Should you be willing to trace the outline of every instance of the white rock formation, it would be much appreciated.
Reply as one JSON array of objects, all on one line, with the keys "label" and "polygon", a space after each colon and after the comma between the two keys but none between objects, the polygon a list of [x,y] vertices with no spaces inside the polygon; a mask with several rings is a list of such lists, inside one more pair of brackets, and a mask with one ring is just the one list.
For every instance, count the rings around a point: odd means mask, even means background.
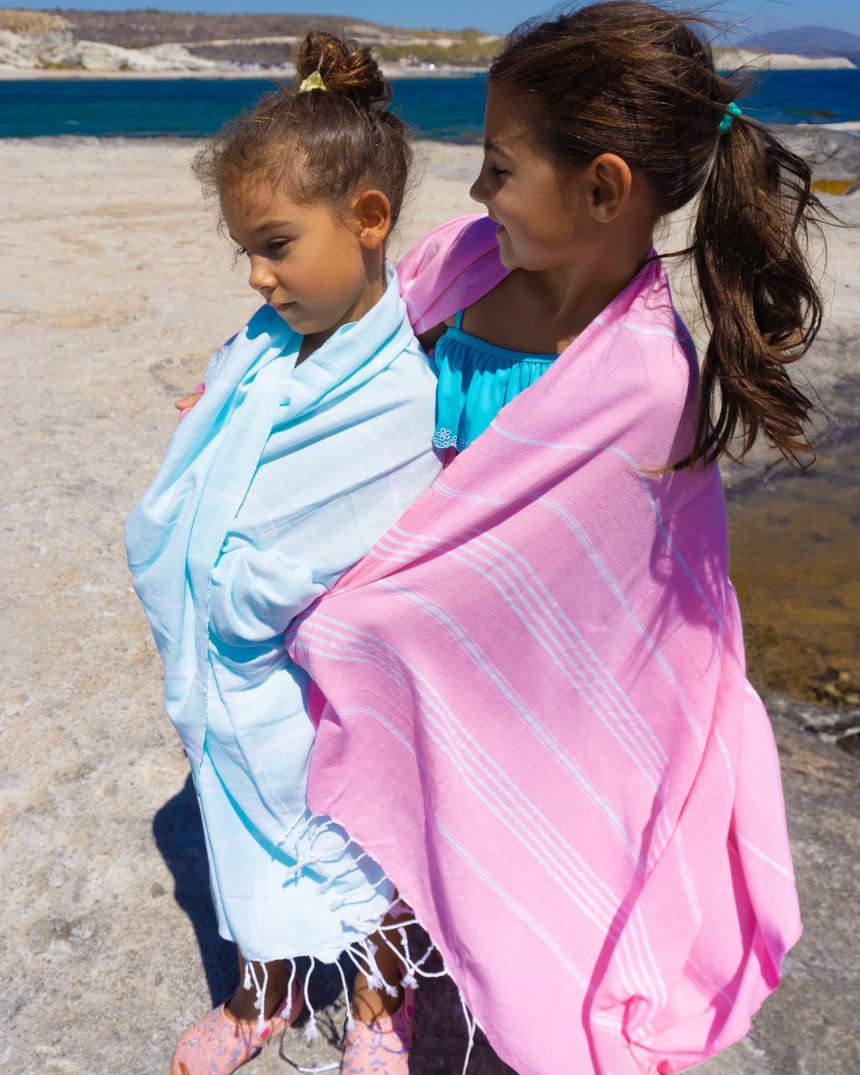
[{"label": "white rock formation", "polygon": [[176,44],[165,44],[138,49],[127,49],[104,43],[75,40],[72,29],[60,29],[37,35],[25,35],[0,30],[0,65],[20,69],[34,69],[50,67],[67,67],[93,71],[115,71],[122,70],[142,72],[171,71],[195,71],[215,69],[220,66],[214,61],[195,57],[183,46]]},{"label": "white rock formation", "polygon": [[760,52],[752,49],[715,47],[713,51],[716,65],[721,70],[733,70],[744,67],[768,70],[782,70],[805,69],[815,70],[854,69],[855,65],[846,57],[807,57],[790,54]]},{"label": "white rock formation", "polygon": [[57,29],[38,35],[22,34],[0,29],[0,65],[15,68],[29,69],[45,66],[43,55],[72,47],[74,43],[74,36],[71,29]]}]

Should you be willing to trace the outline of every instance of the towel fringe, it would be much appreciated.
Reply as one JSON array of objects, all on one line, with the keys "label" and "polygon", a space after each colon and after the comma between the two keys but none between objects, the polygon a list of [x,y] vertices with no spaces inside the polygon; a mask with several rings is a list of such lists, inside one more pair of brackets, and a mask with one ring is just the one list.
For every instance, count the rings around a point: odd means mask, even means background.
[{"label": "towel fringe", "polygon": [[265,996],[268,983],[268,970],[265,962],[261,963],[263,973],[262,984],[258,977],[254,961],[247,960],[245,964],[244,988],[249,989],[253,983],[255,995],[254,1008],[258,1010],[257,1033],[261,1034],[265,1028]]},{"label": "towel fringe", "polygon": [[311,964],[304,977],[304,1004],[307,1009],[307,1025],[304,1029],[304,1038],[305,1042],[315,1042],[319,1036],[319,1031],[316,1025],[316,1013],[312,1004],[310,994],[307,990],[311,980],[311,976],[314,972],[315,961],[313,955],[311,958]]},{"label": "towel fringe", "polygon": [[[402,984],[416,991],[422,979],[433,979],[449,976],[444,964],[439,972],[428,970],[424,965],[435,949],[432,943],[417,958],[410,949],[409,926],[420,924],[415,917],[386,925],[373,924],[385,944],[400,960]],[[380,972],[377,960],[379,946],[368,936],[345,947],[334,964],[340,977],[343,994],[346,1001],[346,1030],[352,1030],[356,1024],[351,1011],[348,985],[342,962],[344,956],[351,961],[357,970],[365,975],[371,988],[386,992],[390,996],[397,996],[397,988],[388,984]],[[255,1006],[259,1012],[257,1027],[259,1033],[264,1029],[265,1000],[269,976],[264,961],[261,980],[255,961],[247,960],[245,964],[244,987],[254,989],[256,995]],[[310,981],[319,961],[311,956],[301,984],[308,1020],[303,1032],[304,1039],[310,1043],[321,1038],[315,1011],[310,998]],[[458,989],[458,994],[468,1033],[468,1044],[461,1075],[466,1075],[474,1045],[477,1023]],[[292,1007],[293,988],[299,972],[295,958],[288,958],[290,972],[282,1015],[287,1017]],[[296,1067],[297,1071],[310,1074],[339,1070],[340,1062],[313,1067]],[[410,910],[399,899],[390,906],[394,913],[407,914]]]},{"label": "towel fringe", "polygon": [[467,1071],[474,1044],[475,1034],[477,1023],[469,1010],[465,1000],[458,989],[458,994],[469,1034],[467,1049],[462,1071],[462,1075],[467,1075]]},{"label": "towel fringe", "polygon": [[341,978],[343,993],[346,1002],[346,1028],[348,1032],[354,1029],[355,1023],[352,1015],[351,1006],[349,1002],[349,992],[343,968],[339,960],[335,963]]},{"label": "towel fringe", "polygon": [[436,972],[427,970],[422,966],[436,949],[432,941],[422,957],[417,960],[412,959],[408,949],[408,937],[402,948],[395,946],[386,935],[392,930],[399,930],[402,926],[405,934],[405,925],[418,924],[416,919],[406,923],[395,923],[391,925],[380,927],[378,931],[386,944],[401,960],[408,975],[415,976],[412,981],[407,981],[404,976],[404,982],[414,988],[418,988],[418,983],[415,978],[424,978],[429,979],[440,978],[449,976],[444,964],[441,970]]},{"label": "towel fringe", "polygon": [[[397,895],[384,915],[396,917],[397,921],[384,925],[379,914],[358,913],[360,906],[375,897],[379,889],[390,882],[383,874],[377,882],[366,884],[360,889],[365,895],[336,896],[329,905],[333,912],[349,907],[353,911],[343,916],[343,927],[364,935],[346,946],[335,961],[346,1003],[346,1030],[353,1030],[355,1023],[351,1009],[348,986],[342,961],[345,956],[366,979],[370,988],[396,998],[399,989],[389,984],[380,971],[377,959],[379,945],[370,937],[375,933],[400,962],[402,985],[416,991],[422,981],[447,977],[449,972],[443,964],[440,970],[428,970],[425,963],[436,950],[431,940],[425,951],[417,955],[410,950],[409,927],[420,924],[409,906]],[[287,867],[285,886],[297,880],[304,872],[340,858],[346,847],[353,852],[352,862],[345,868],[320,880],[317,889],[322,896],[357,870],[357,863],[371,857],[349,837],[335,849],[328,851],[319,849],[319,840],[337,825],[332,819],[311,814],[306,811],[284,833],[278,846],[294,857],[292,865]],[[258,1032],[264,1028],[265,995],[268,984],[268,973],[263,962],[263,979],[261,983],[252,961],[247,961],[245,968],[245,989],[254,987],[256,994],[255,1007],[259,1009]],[[318,960],[309,956],[310,963],[302,984],[305,1007],[308,1015],[302,1037],[309,1042],[319,1040],[320,1033],[310,996],[310,981]],[[469,1036],[463,1071],[465,1075],[474,1046],[476,1023],[458,989],[458,993]],[[294,958],[289,958],[291,969],[283,1014],[287,1015],[291,1006],[293,985],[299,972]],[[298,1071],[312,1073],[338,1070],[339,1063],[310,1068],[296,1067]],[[283,846],[293,839],[292,849]]]},{"label": "towel fringe", "polygon": [[297,971],[295,959],[289,958],[285,961],[291,964],[291,971],[287,987],[284,1007],[281,1013],[282,1018],[287,1018],[291,1013],[293,996],[292,994],[294,982],[296,978]]}]

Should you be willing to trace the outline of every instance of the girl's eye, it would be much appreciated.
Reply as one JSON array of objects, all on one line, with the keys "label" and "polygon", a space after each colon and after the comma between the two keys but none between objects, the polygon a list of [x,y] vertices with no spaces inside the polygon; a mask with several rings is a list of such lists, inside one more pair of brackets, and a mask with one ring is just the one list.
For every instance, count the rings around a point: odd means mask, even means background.
[{"label": "girl's eye", "polygon": [[508,170],[495,166],[491,166],[490,169],[491,174],[496,178],[499,178],[503,176],[508,174]]},{"label": "girl's eye", "polygon": [[235,257],[242,257],[248,254],[247,249],[242,246],[237,245],[235,249]]},{"label": "girl's eye", "polygon": [[291,241],[288,239],[276,239],[271,241],[267,244],[270,254],[277,255],[283,253]]}]

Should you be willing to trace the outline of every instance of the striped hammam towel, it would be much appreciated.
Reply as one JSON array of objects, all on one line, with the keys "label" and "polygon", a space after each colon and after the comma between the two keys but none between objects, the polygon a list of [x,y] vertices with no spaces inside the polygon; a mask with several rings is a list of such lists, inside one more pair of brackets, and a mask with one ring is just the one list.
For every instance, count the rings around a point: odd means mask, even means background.
[{"label": "striped hammam towel", "polygon": [[308,359],[297,364],[302,339],[267,305],[208,362],[205,395],[176,431],[154,482],[127,520],[128,560],[165,667],[165,705],[188,754],[204,826],[212,892],[220,934],[236,942],[246,959],[267,960],[308,955],[328,962],[372,931],[392,900],[389,882],[329,821],[306,816],[306,775],[315,732],[305,707],[306,675],[290,661],[282,643],[284,627],[357,561],[434,479],[441,468],[432,447],[435,377],[411,330],[393,269],[381,300],[357,322],[342,326]]},{"label": "striped hammam towel", "polygon": [[[697,376],[693,346],[673,307],[663,266],[653,259],[538,381],[510,404],[365,557],[297,622],[288,636],[291,654],[312,678],[311,714],[318,726],[309,783],[310,807],[333,817],[378,861],[437,945],[462,995],[499,1055],[522,1075],[622,1075],[683,1070],[724,1048],[747,1032],[751,1015],[778,984],[781,960],[800,932],[777,755],[766,711],[746,679],[737,597],[727,577],[727,527],[718,467],[672,473],[664,469],[689,449],[696,407]],[[445,225],[411,252],[398,271],[412,322],[419,332],[477,298],[502,277],[491,221],[470,218]]]}]

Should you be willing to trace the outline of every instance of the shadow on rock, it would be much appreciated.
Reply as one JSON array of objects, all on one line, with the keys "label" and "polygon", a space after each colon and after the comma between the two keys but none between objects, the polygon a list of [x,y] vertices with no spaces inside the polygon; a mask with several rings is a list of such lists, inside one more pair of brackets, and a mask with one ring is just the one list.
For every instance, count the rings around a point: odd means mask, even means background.
[{"label": "shadow on rock", "polygon": [[213,1004],[220,1003],[236,986],[237,966],[234,946],[220,937],[210,895],[208,866],[201,818],[192,779],[189,775],[182,790],[156,813],[153,822],[153,834],[158,848],[174,879],[174,896],[177,903],[188,916],[194,929],[201,955],[202,962]]},{"label": "shadow on rock", "polygon": [[[236,950],[233,944],[220,937],[210,895],[208,862],[199,807],[192,779],[189,775],[182,790],[156,813],[153,822],[153,834],[158,848],[174,879],[174,899],[190,920],[195,932],[205,975],[213,1004],[218,1004],[235,989],[237,982]],[[320,1010],[335,1002],[342,990],[340,977],[335,967],[316,962],[308,988],[308,994],[315,1009]],[[296,969],[302,981],[311,968],[310,960],[296,959]],[[354,968],[344,956],[344,970],[349,983],[354,975]]]}]

